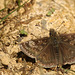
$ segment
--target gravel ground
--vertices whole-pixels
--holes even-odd
[[[47,36],[49,36],[49,32],[50,28],[52,28],[56,30],[57,32],[65,34],[74,33],[75,33],[75,0],[29,0],[25,5],[16,11],[14,12],[5,19],[0,25],[0,75],[44,75],[56,75],[57,71],[56,72],[56,68],[48,69],[41,68],[38,66],[36,66],[35,60],[28,57],[22,53],[21,48],[20,50],[19,44],[25,41],[29,41],[28,40],[41,38]],[[6,15],[11,12],[18,7],[18,3],[16,2],[19,0],[1,0],[0,5],[0,10],[4,8],[6,5],[6,7],[7,8],[0,12],[0,20]],[[68,72],[63,74],[65,75],[75,75],[75,72],[71,71],[66,71]],[[73,63],[70,67],[70,69],[75,71],[75,66]],[[26,37],[25,35],[21,35],[21,31],[23,30],[27,33]],[[23,3],[28,0],[21,0],[21,4],[23,4]],[[59,71],[60,75],[62,75],[62,73],[63,72]]]

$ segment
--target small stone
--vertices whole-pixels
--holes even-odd
[[[4,0],[1,0],[0,3],[0,10],[3,9],[4,9]]]
[[[20,8],[19,11],[20,15],[21,14],[25,11],[24,8]]]
[[[74,70],[75,70],[75,65],[71,65],[71,69]]]
[[[2,52],[0,52],[0,58],[2,62],[2,64],[7,65],[9,64],[10,60],[10,59],[9,55]]]
[[[41,20],[42,28],[46,28],[46,25],[47,21],[43,19]]]

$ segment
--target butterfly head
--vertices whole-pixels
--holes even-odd
[[[50,29],[50,36],[54,36],[53,37],[57,35],[56,31],[54,29]]]
[[[53,39],[57,37],[57,34],[55,30],[54,29],[50,29],[50,33],[49,34],[51,39]]]

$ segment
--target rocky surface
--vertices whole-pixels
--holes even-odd
[[[56,69],[54,72],[52,69],[47,70],[43,68],[41,68],[41,69],[32,62],[35,61],[27,57],[27,59],[23,58],[26,57],[21,51],[20,47],[19,49],[19,44],[22,42],[27,41],[31,39],[41,38],[42,37],[49,36],[49,29],[52,28],[56,30],[57,32],[62,33],[75,33],[75,0],[30,0],[30,1],[17,11],[14,12],[6,19],[0,25],[0,75],[43,75],[44,72],[44,75],[56,75]],[[0,12],[0,20],[6,15],[18,7],[17,0],[1,0],[0,6],[0,10],[4,8],[5,7],[4,3],[5,5],[6,3],[6,9]],[[20,33],[21,30],[23,30],[29,34],[26,36],[21,36]],[[71,71],[72,72],[68,71],[67,74],[65,72],[65,75],[72,75],[75,74],[75,72]],[[71,65],[71,69],[75,71],[75,65]],[[21,4],[22,4],[27,0],[21,0]],[[62,75],[61,71],[58,72]],[[47,13],[50,12],[49,14]]]

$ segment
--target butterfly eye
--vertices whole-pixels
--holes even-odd
[[[53,36],[54,31],[55,30],[51,29],[49,35],[52,36]]]

